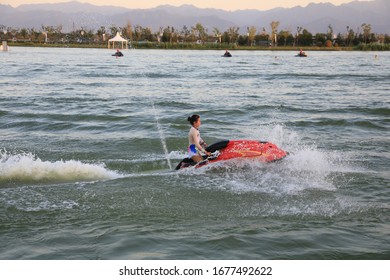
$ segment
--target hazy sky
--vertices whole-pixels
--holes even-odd
[[[151,8],[159,5],[166,4],[177,6],[184,4],[192,4],[200,8],[218,8],[226,10],[253,9],[266,10],[278,7],[284,7],[305,6],[310,3],[328,2],[337,5],[354,1],[352,0],[148,0],[144,1],[140,0],[79,0],[79,2],[85,2],[97,5],[109,5],[120,6],[130,8]],[[8,4],[14,7],[16,7],[22,4],[47,3],[52,3],[67,2],[72,0],[0,0],[0,4]]]

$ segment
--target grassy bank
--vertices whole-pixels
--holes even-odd
[[[220,45],[214,44],[202,44],[180,43],[166,43],[144,42],[137,42],[132,44],[131,48],[138,49],[152,49],[193,50],[224,50],[226,49],[233,50],[268,51],[296,51],[301,48],[307,51],[390,51],[390,44],[362,44],[352,47],[328,47],[306,46],[305,47],[299,46],[278,46],[274,47],[262,46],[241,46],[233,44],[224,44]],[[48,43],[18,42],[8,42],[8,46],[33,47],[43,47],[66,48],[96,48],[107,49],[107,44],[87,44],[73,43],[69,44],[59,43]]]

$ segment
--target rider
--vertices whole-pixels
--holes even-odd
[[[209,156],[212,154],[204,149],[208,146],[207,145],[200,136],[199,128],[201,124],[200,116],[195,114],[190,117],[188,117],[188,121],[190,122],[191,126],[188,136],[189,141],[188,154],[188,158],[190,158],[195,162],[197,163],[203,160],[203,158],[201,154],[201,152]]]
[[[123,56],[123,54],[118,48],[115,54],[115,56]]]

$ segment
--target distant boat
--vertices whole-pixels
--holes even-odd
[[[122,57],[124,56],[123,53],[118,50],[117,51],[117,52],[111,56]]]
[[[308,55],[304,52],[300,51],[297,55],[294,56],[298,57],[307,57]]]
[[[224,55],[221,56],[223,57],[232,57],[231,53],[227,50],[226,51],[224,54]]]

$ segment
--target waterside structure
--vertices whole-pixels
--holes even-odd
[[[8,48],[7,41],[2,41],[2,45],[0,47],[0,51],[8,51]]]

